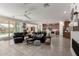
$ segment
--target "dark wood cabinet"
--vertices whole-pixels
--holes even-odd
[[[70,35],[71,37],[70,32],[64,32],[64,35],[62,35],[66,38],[69,38],[70,40]]]
[[[70,35],[69,29],[68,31],[70,21],[66,21],[64,22],[63,33],[63,37],[68,38],[70,39],[71,33]]]

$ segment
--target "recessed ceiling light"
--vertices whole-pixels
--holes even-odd
[[[64,11],[64,15],[65,14],[68,12]]]

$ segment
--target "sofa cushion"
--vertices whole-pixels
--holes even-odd
[[[19,33],[14,33],[14,36],[19,37],[23,37],[24,36],[23,33],[17,32]]]

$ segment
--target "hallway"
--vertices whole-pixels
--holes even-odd
[[[41,46],[37,46],[29,45],[27,47],[26,43],[14,44],[12,44],[12,41],[7,41],[9,40],[5,41],[0,41],[0,55],[11,56],[71,56],[72,55],[70,49],[70,43],[69,39],[64,38],[61,36],[52,35],[52,38],[51,45],[42,44]]]

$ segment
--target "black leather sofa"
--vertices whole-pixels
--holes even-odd
[[[37,32],[33,33],[33,36],[29,35],[28,34],[29,38],[33,38],[32,42],[33,41],[36,40],[40,40],[41,43],[44,43],[46,39],[46,32]],[[26,34],[28,33],[18,32],[13,34],[15,35],[13,36],[15,44],[16,43],[22,43],[24,40],[25,33]],[[40,35],[40,37],[36,37],[39,35]]]
[[[19,33],[14,33],[14,37],[13,35],[14,41],[16,43],[22,43],[24,40],[24,33],[22,32],[17,32]]]
[[[34,37],[33,40],[40,40],[41,43],[45,43],[45,40],[46,40],[46,32],[37,32],[37,33],[34,33]],[[40,36],[39,35],[40,35]],[[39,36],[39,37],[38,36]]]

